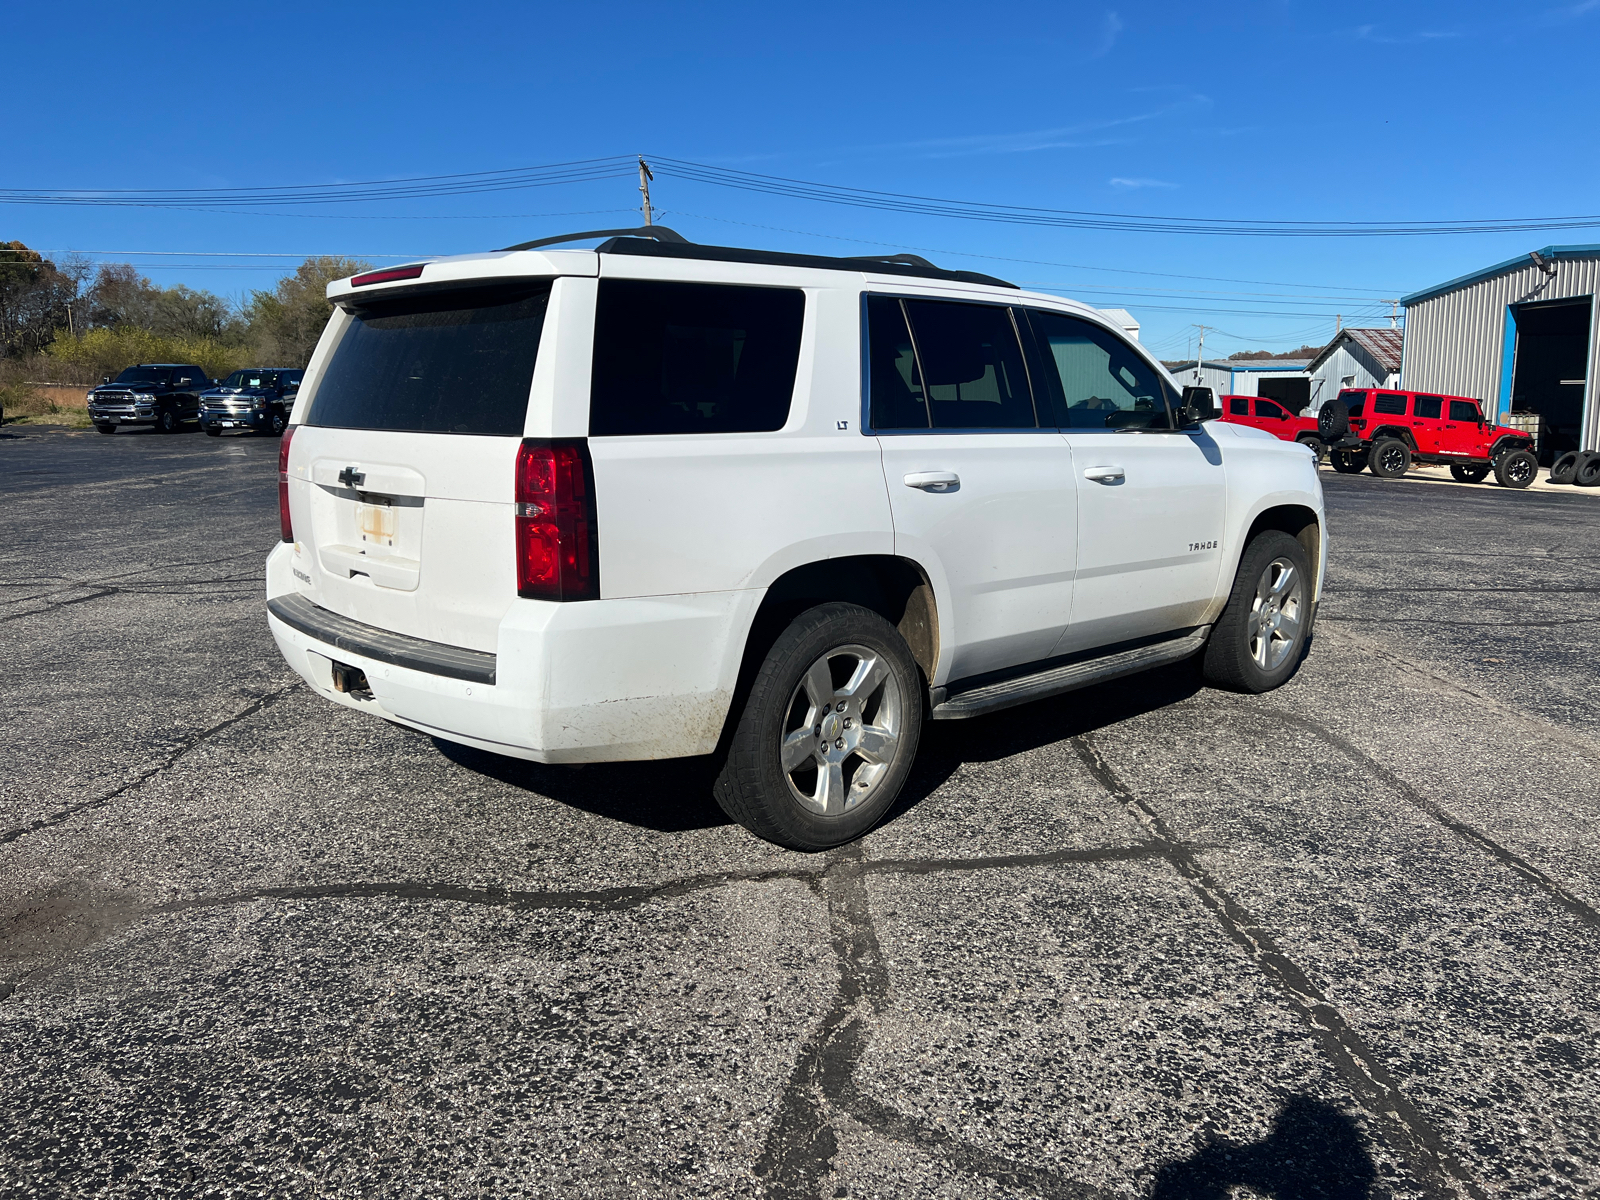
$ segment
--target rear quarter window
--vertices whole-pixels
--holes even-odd
[[[631,280],[601,280],[597,300],[589,427],[591,436],[764,432],[779,430],[788,420],[798,363],[805,304],[802,290],[731,285]]]
[[[530,388],[550,291],[547,281],[531,285],[455,290],[385,300],[378,296],[354,309],[317,387],[304,423],[314,426],[435,433],[519,436],[523,433]]]
[[[1374,396],[1373,409],[1374,414],[1395,415],[1403,415],[1406,411],[1406,396],[1402,394],[1378,393]]]

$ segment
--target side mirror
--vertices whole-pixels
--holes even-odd
[[[102,384],[107,384],[111,382],[111,377],[108,375],[102,375]]]
[[[1191,403],[1184,403],[1177,412],[1180,428],[1194,428],[1199,426],[1203,420],[1210,419],[1210,413]]]

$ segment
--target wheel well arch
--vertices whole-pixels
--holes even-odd
[[[1290,504],[1275,506],[1264,510],[1255,517],[1242,544],[1247,545],[1259,533],[1266,530],[1278,530],[1296,539],[1307,554],[1313,586],[1320,577],[1322,542],[1320,525],[1316,511],[1305,505]]]
[[[777,577],[768,587],[747,632],[734,691],[721,741],[724,747],[737,722],[756,675],[777,638],[801,611],[836,600],[859,605],[884,617],[901,632],[926,683],[934,678],[940,650],[937,604],[931,580],[922,567],[911,559],[885,554],[864,554],[814,561],[791,568]]]
[[[1368,440],[1373,443],[1382,438],[1392,438],[1403,441],[1413,453],[1416,452],[1416,444],[1411,430],[1404,427],[1384,426],[1371,431]]]

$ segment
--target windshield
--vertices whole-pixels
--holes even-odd
[[[115,382],[121,384],[143,383],[166,384],[170,379],[171,368],[165,367],[135,366],[127,368],[116,378]]]
[[[374,301],[354,311],[316,388],[305,423],[316,426],[509,436],[523,433],[533,371],[550,290],[548,284],[489,288]]]
[[[229,375],[220,386],[227,388],[266,388],[276,386],[276,372],[256,370],[240,370]]]

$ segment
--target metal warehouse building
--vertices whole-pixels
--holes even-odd
[[[1478,397],[1504,421],[1511,412],[1538,414],[1540,456],[1545,461],[1564,450],[1600,446],[1596,412],[1595,295],[1600,279],[1600,244],[1546,248],[1402,298],[1406,313],[1402,375],[1406,389]]]
[[[1345,328],[1310,362],[1310,407],[1314,413],[1324,401],[1346,388],[1398,388],[1400,379],[1402,352],[1402,332],[1392,329]]]

